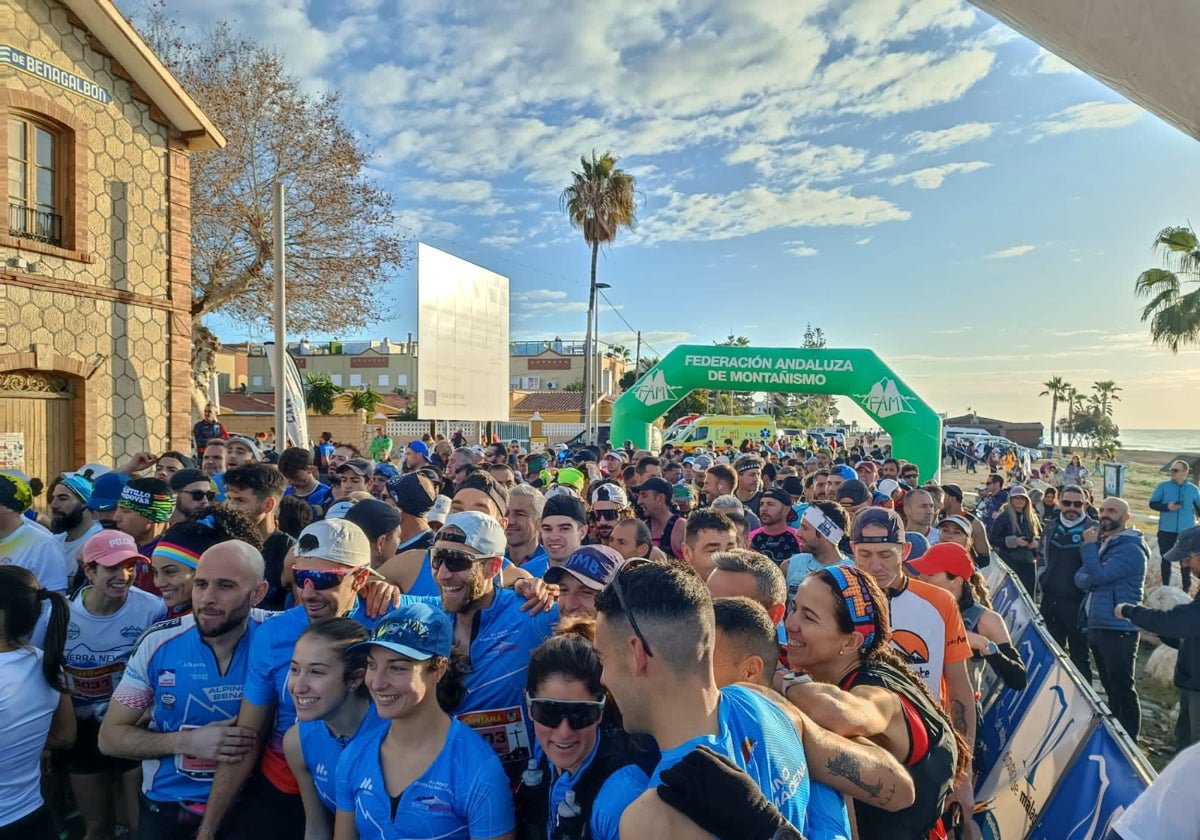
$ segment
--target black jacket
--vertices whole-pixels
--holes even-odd
[[[1056,514],[1044,523],[1045,530],[1042,543],[1042,555],[1045,561],[1045,569],[1040,580],[1044,598],[1079,602],[1083,600],[1085,594],[1075,585],[1074,576],[1081,566],[1081,551],[1083,531],[1098,524],[1095,520],[1083,515],[1074,526],[1068,528]]]
[[[1179,639],[1179,651],[1174,676],[1175,685],[1179,688],[1194,691],[1200,691],[1200,598],[1166,611],[1156,610],[1139,606],[1126,608],[1125,615],[1137,627],[1156,634],[1169,643]]]

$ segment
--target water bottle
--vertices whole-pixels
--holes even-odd
[[[582,814],[582,807],[576,803],[575,794],[574,790],[568,790],[564,799],[558,806],[557,813],[559,820],[565,820],[575,818]]]
[[[531,758],[528,763],[526,770],[523,773],[521,779],[523,786],[529,788],[535,788],[541,785],[543,780],[543,772],[540,768],[537,759]]]

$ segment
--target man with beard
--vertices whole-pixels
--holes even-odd
[[[227,472],[225,477],[227,489],[227,506],[248,516],[257,525],[262,541],[262,551],[269,589],[261,604],[264,609],[280,611],[285,608],[287,591],[282,582],[282,574],[287,554],[296,541],[278,526],[276,513],[287,485],[286,480],[276,468],[263,464],[255,464]]]
[[[167,480],[170,488],[176,494],[176,507],[168,524],[172,525],[197,516],[212,505],[216,497],[216,489],[210,477],[200,470],[192,469],[183,469],[175,473]]]
[[[233,813],[230,837],[302,836],[304,831],[304,813],[297,784],[283,753],[283,737],[296,719],[295,703],[287,687],[292,651],[299,636],[311,624],[331,617],[348,616],[371,630],[377,621],[368,615],[362,594],[372,574],[370,541],[360,527],[343,519],[313,522],[300,533],[294,550],[295,562],[292,572],[301,604],[273,618],[256,635],[250,648],[244,695],[237,713],[237,723],[254,734],[253,749],[220,764],[213,776],[213,784],[200,831],[216,834],[227,814]],[[231,805],[245,784],[245,793],[240,807],[231,813]],[[192,603],[197,611],[201,609],[194,586]],[[265,735],[266,748],[258,752]]]
[[[614,526],[620,520],[632,516],[628,496],[623,487],[613,482],[606,482],[592,488],[589,532],[587,541],[589,544],[610,545]]]
[[[1079,614],[1085,595],[1075,583],[1075,575],[1082,566],[1083,533],[1098,523],[1085,514],[1086,499],[1081,488],[1075,485],[1063,487],[1058,517],[1046,523],[1041,552],[1045,562],[1045,568],[1040,580],[1042,595],[1040,610],[1045,620],[1047,629],[1058,644],[1066,650],[1085,681],[1090,683],[1092,678],[1086,632],[1079,627]]]
[[[88,508],[93,488],[93,482],[80,474],[64,474],[52,483],[49,490],[51,519],[50,529],[58,541],[64,557],[64,564],[69,582],[80,570],[79,551],[89,538],[104,529]]]
[[[172,840],[189,840],[196,834],[218,762],[234,760],[253,751],[257,732],[233,722],[246,680],[250,644],[261,626],[251,610],[267,592],[262,556],[252,547],[240,541],[226,541],[206,550],[198,560],[193,587],[194,613],[155,625],[144,635],[130,659],[100,727],[99,746],[104,754],[143,761],[143,782],[139,820],[140,836]],[[138,724],[144,716],[149,716],[149,727]]]
[[[560,615],[556,607],[532,617],[524,609],[526,600],[514,591],[495,587],[507,544],[504,528],[491,515],[468,509],[448,516],[429,555],[443,607],[454,619],[454,650],[469,657],[469,667],[465,680],[466,695],[455,711],[458,720],[477,731],[494,747],[514,783],[521,776],[531,756],[532,730],[526,715],[524,700],[528,662],[532,652],[551,635]]]
[[[261,452],[256,442],[247,436],[238,435],[228,438],[225,443],[227,469],[234,469],[252,463],[256,463],[262,460]]]
[[[637,501],[651,532],[651,536],[654,546],[658,548],[669,558],[682,559],[686,520],[676,512],[672,500],[673,488],[664,478],[653,476],[630,489],[637,494]]]
[[[797,532],[789,523],[796,521],[798,517],[792,508],[790,495],[781,488],[770,488],[760,494],[758,512],[762,526],[749,534],[749,549],[768,556],[778,563],[782,562],[800,552],[801,547]]]
[[[145,561],[138,563],[134,584],[144,590],[156,595],[160,594],[153,581],[153,571],[149,560],[158,541],[169,526],[176,502],[176,497],[167,483],[155,478],[137,478],[129,481],[121,491],[115,515],[116,524],[119,529],[134,538]]]

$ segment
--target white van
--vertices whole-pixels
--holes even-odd
[[[981,427],[944,427],[943,432],[944,439],[972,438],[977,442],[992,437],[991,433]]]

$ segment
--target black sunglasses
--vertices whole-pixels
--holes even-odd
[[[459,573],[471,569],[475,564],[493,558],[478,556],[462,550],[433,547],[430,551],[430,564],[435,571],[444,565],[453,573]]]
[[[193,500],[198,502],[206,499],[211,502],[216,499],[216,493],[209,491],[186,491],[187,495],[190,495]]]
[[[531,718],[537,723],[552,729],[557,728],[565,719],[572,730],[578,730],[597,724],[602,716],[605,700],[593,701],[566,701],[531,697],[526,693],[526,700]]]
[[[621,607],[636,637],[641,641],[647,657],[653,656],[650,644],[640,629],[633,613],[627,603],[621,584],[621,573],[630,569],[649,563],[647,559],[638,558],[629,560],[618,574],[613,577],[611,584]]]
[[[1073,508],[1080,508],[1084,507],[1084,501],[1080,500],[1069,500],[1063,499],[1058,501],[1058,505],[1062,507]]]
[[[596,510],[592,511],[591,516],[595,521],[616,521],[619,517],[620,511],[614,509],[609,510]]]

